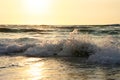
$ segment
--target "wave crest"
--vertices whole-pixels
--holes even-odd
[[[3,55],[15,55],[19,53],[19,55],[32,56],[40,57],[55,56],[75,56],[84,57],[88,57],[88,62],[104,64],[120,64],[120,44],[119,40],[116,39],[110,36],[109,36],[105,38],[95,38],[92,36],[88,34],[78,34],[77,30],[72,31],[67,39],[57,40],[39,40],[27,38],[26,40],[26,38],[9,40],[6,39],[0,40],[0,54]]]

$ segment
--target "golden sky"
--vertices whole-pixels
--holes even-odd
[[[86,24],[107,24],[120,23],[120,0],[0,0],[0,24],[47,24],[60,25],[64,25],[79,24],[81,25]]]

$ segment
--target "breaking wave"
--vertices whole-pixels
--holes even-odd
[[[57,40],[53,39],[48,40],[28,38],[10,39],[0,39],[0,55],[7,55],[14,56],[19,55],[24,56],[41,57],[57,56],[61,56],[80,57],[84,57],[88,58],[88,62],[94,63],[105,64],[120,64],[120,42],[119,40],[112,37],[113,36],[109,36],[102,38],[95,38],[91,35],[87,34],[79,34],[79,36],[76,28],[74,31],[70,33],[69,37],[66,39],[61,39]]]

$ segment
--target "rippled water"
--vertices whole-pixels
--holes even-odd
[[[87,60],[83,58],[73,57],[53,57],[41,58],[37,58],[19,57],[5,57],[5,56],[0,58],[0,80],[119,80],[120,78],[120,67],[118,66],[105,66],[89,64],[85,61]]]

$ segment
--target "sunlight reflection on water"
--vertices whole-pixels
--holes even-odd
[[[36,80],[41,79],[43,75],[42,74],[42,70],[43,72],[42,67],[42,65],[45,63],[38,63],[31,65],[29,71],[28,69],[28,74],[32,76],[32,80]]]
[[[22,66],[16,65],[2,67],[3,65],[1,64],[0,73],[0,80],[119,80],[120,78],[120,68],[110,67],[105,67],[86,64],[83,61],[82,63],[82,59],[71,57],[73,58],[31,58],[11,57],[5,58],[7,57],[3,57],[1,58],[0,59],[1,63],[8,63],[8,66],[10,63],[11,62],[16,62],[13,64],[20,63],[24,65]],[[5,59],[4,60],[4,61],[1,60]]]
[[[31,76],[31,80],[37,80],[42,79],[43,76],[42,71],[43,73],[43,68],[44,62],[38,62],[40,63],[36,62],[34,64],[30,64],[28,69],[27,70],[25,74],[27,74]],[[39,61],[39,59],[37,58],[30,58],[26,61],[30,62]]]

